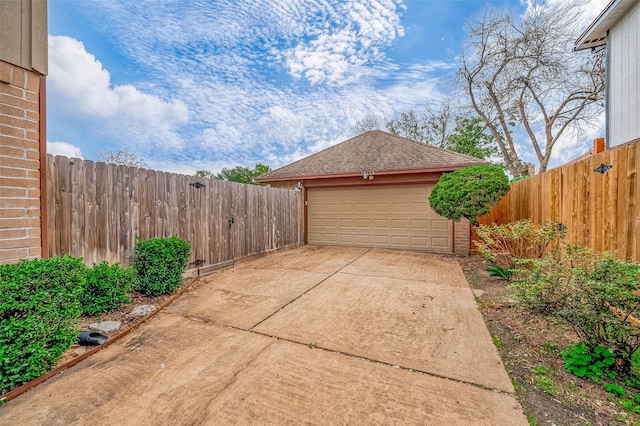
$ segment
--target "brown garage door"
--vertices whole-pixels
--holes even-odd
[[[435,252],[452,252],[452,222],[436,214],[429,206],[428,198],[433,184],[349,187],[339,188],[311,188],[307,190],[308,243],[322,245],[344,245],[389,248],[411,249]]]

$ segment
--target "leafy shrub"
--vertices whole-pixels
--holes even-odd
[[[442,216],[457,221],[464,217],[472,223],[477,223],[477,217],[489,212],[490,208],[498,203],[502,197],[509,191],[508,179],[504,172],[499,166],[491,165],[468,166],[469,167],[449,173],[443,174],[432,190],[429,200],[432,209]]]
[[[175,236],[168,238],[154,238],[143,241],[138,239],[136,246],[133,266],[137,273],[137,289],[147,295],[154,296],[166,294],[173,294],[181,284],[182,274],[185,270],[190,253],[190,243]]]
[[[549,252],[549,248],[557,243],[564,235],[564,228],[555,222],[547,222],[542,225],[537,225],[527,219],[500,225],[494,224],[476,226],[475,230],[480,240],[476,242],[476,247],[489,261],[501,268],[510,269],[516,268],[518,264],[517,259],[539,259]]]
[[[602,378],[607,377],[614,380],[616,376],[615,368],[615,359],[612,352],[600,345],[595,346],[592,350],[584,343],[580,342],[571,348],[563,351],[562,356],[565,362],[565,370],[579,377],[585,377],[597,383]]]
[[[640,264],[613,259],[608,253],[598,254],[589,249],[578,246],[567,245],[563,250],[554,250],[551,256],[531,261],[532,270],[521,274],[510,287],[521,302],[537,312],[558,317],[567,322],[591,351],[598,345],[611,349],[616,360],[616,369],[627,377],[631,372],[631,358],[640,347],[640,329],[631,323],[633,316],[638,316],[640,305],[640,294],[638,290],[638,276],[640,272]]]
[[[82,310],[80,299],[84,286],[84,273],[85,267],[81,259],[66,256],[48,259],[24,260],[17,264],[0,265],[0,393],[4,393],[14,387],[40,376],[53,366],[66,350],[77,341],[79,320]]]
[[[93,267],[86,270],[86,283],[85,290],[82,296],[83,313],[90,315],[95,315],[112,311],[116,309],[123,304],[130,302],[127,292],[133,289],[135,282],[135,270],[132,268],[123,268],[118,264],[111,266],[106,261],[99,264],[94,264]]]

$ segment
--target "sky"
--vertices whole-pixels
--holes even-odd
[[[190,174],[202,168],[216,172],[225,167],[253,167],[257,162],[278,168],[352,137],[356,121],[373,114],[389,118],[450,96],[461,96],[453,82],[465,34],[465,24],[485,7],[512,7],[517,14],[524,14],[536,0],[192,0],[49,0],[49,73],[47,79],[47,136],[49,153],[99,160],[99,151],[130,150],[140,155],[151,169]],[[603,126],[568,135],[557,145],[550,165],[561,164],[589,150],[593,138],[604,135]],[[587,0],[584,11],[585,26],[606,6],[608,0]],[[534,162],[533,152],[522,152],[523,159]]]

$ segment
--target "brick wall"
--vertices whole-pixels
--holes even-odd
[[[40,200],[39,97],[39,74],[0,61],[0,264],[15,262],[20,259],[39,257],[41,253]]]
[[[455,238],[454,242],[455,246],[455,254],[465,256],[469,256],[470,246],[470,224],[468,220],[464,218],[454,223],[454,232]]]

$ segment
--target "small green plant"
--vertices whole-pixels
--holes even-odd
[[[317,344],[316,342],[312,342],[308,344],[308,347],[312,349],[317,348]]]
[[[534,377],[534,382],[539,389],[551,395],[557,395],[558,391],[556,385],[553,380],[549,376],[549,370],[545,367],[541,366],[532,370]]]
[[[515,392],[519,392],[521,390],[522,386],[520,383],[513,375],[509,374],[512,385],[515,391]]]
[[[562,357],[565,362],[565,370],[579,377],[587,378],[597,383],[602,378],[607,377],[611,379],[615,379],[617,373],[614,369],[615,359],[612,352],[600,345],[596,346],[591,350],[585,343],[581,342],[571,348],[562,352]]]
[[[82,310],[80,298],[84,288],[85,267],[81,259],[67,256],[47,259],[24,260],[16,264],[8,264],[0,266],[0,394],[37,377],[52,368],[65,351],[77,341],[79,320]]]
[[[608,383],[606,384],[605,385],[605,389],[606,391],[618,396],[623,397],[627,394],[627,390],[623,387],[621,387],[613,383]]]
[[[503,348],[505,347],[505,343],[497,336],[492,336],[492,338],[494,345],[498,348]]]
[[[550,343],[543,343],[541,346],[541,352],[544,353],[556,356],[560,356],[561,352],[556,344]]]
[[[135,282],[135,270],[132,268],[123,268],[118,264],[110,266],[106,261],[100,264],[94,264],[93,267],[86,270],[86,281],[85,290],[82,296],[83,313],[90,315],[96,315],[115,310],[123,304],[131,302],[126,293],[133,289]]]
[[[137,273],[137,289],[146,295],[155,296],[167,294],[173,294],[180,285],[182,280],[182,275],[186,268],[190,253],[190,243],[175,236],[168,238],[155,238],[142,241],[138,240],[136,245],[133,266]]]
[[[450,173],[444,173],[433,188],[429,198],[430,207],[437,213],[444,217],[457,221],[465,217],[473,224],[477,223],[477,217],[489,212],[490,208],[498,203],[502,197],[509,191],[508,179],[504,172],[499,166],[491,165],[470,166]]]
[[[619,403],[620,406],[630,413],[636,414],[640,414],[640,395],[638,394],[629,393],[626,388],[613,383],[607,383],[605,386],[605,390],[610,393],[616,397],[620,398]]]
[[[491,276],[494,276],[509,279],[513,274],[513,270],[506,268],[501,267],[495,263],[491,263],[487,268],[487,273],[488,271]]]

